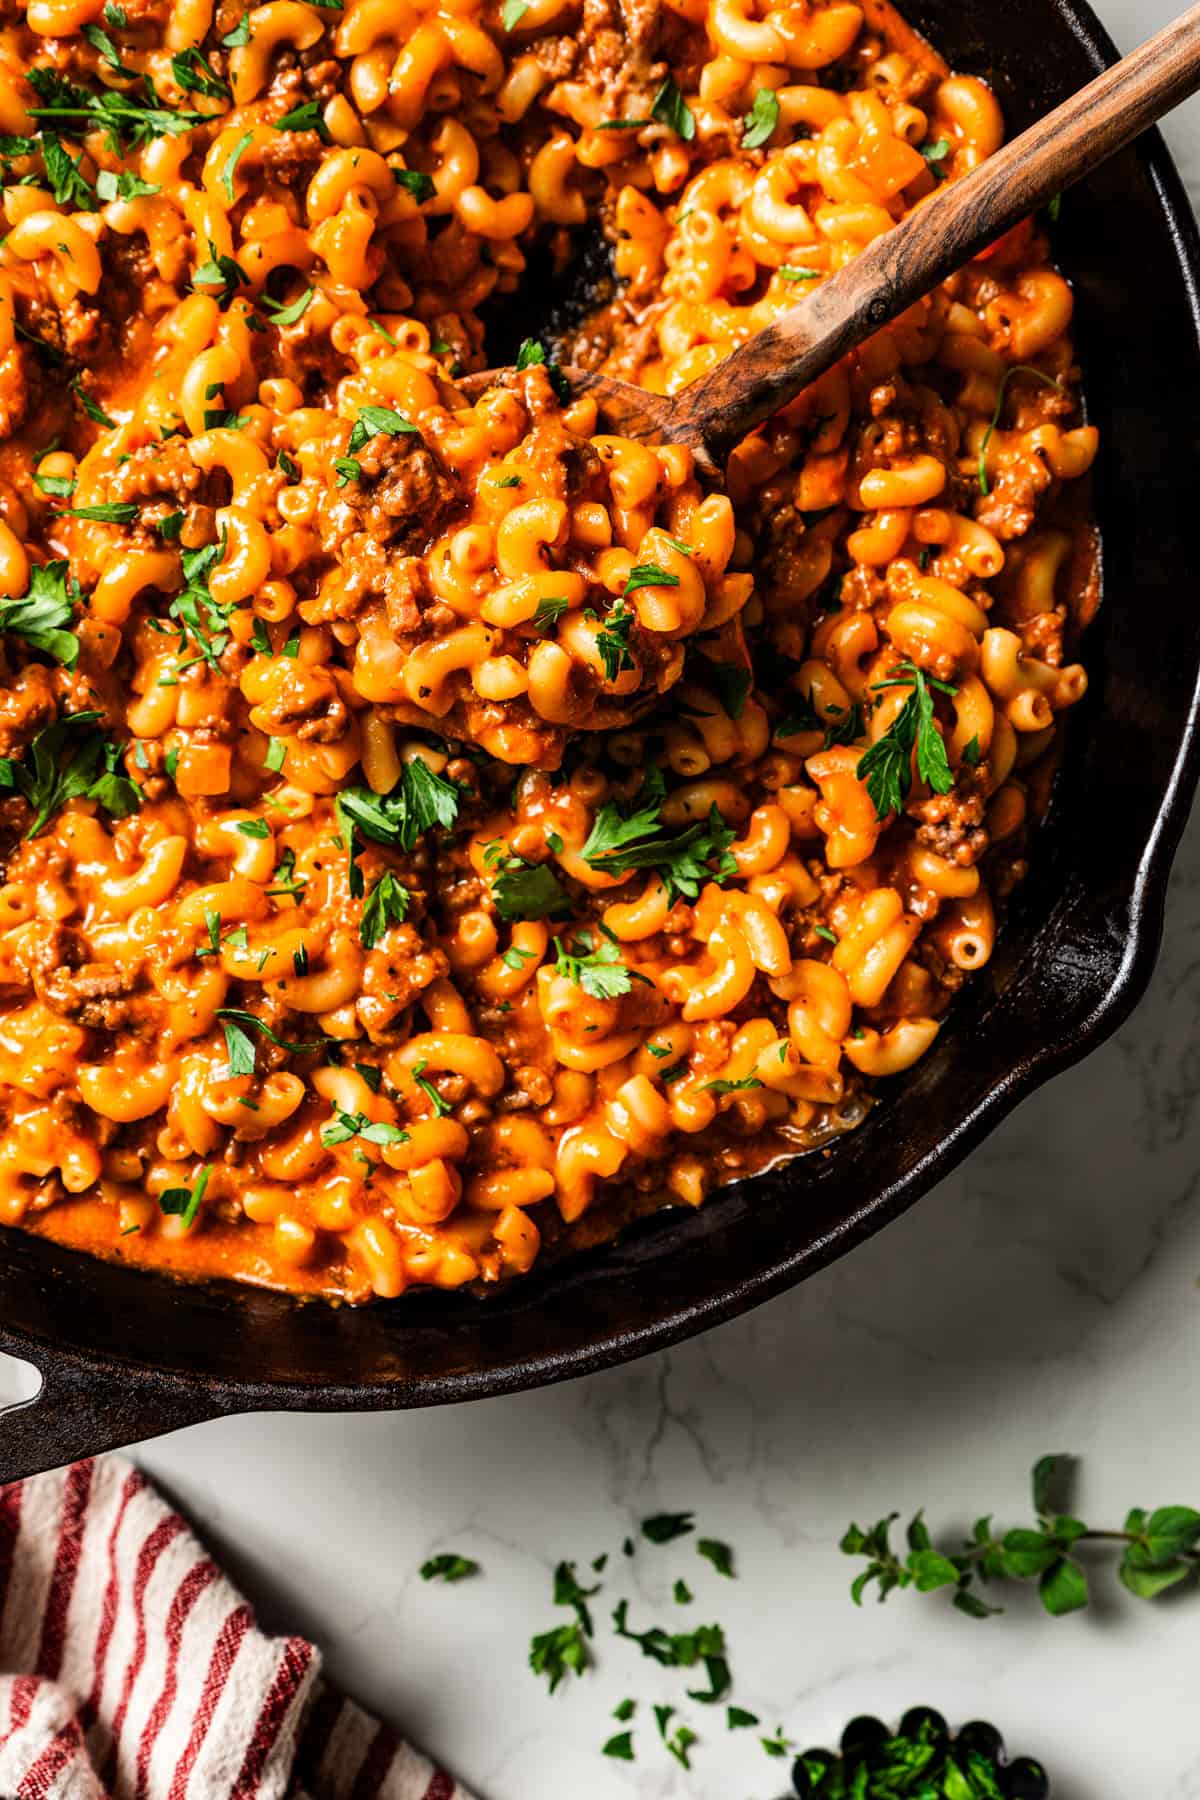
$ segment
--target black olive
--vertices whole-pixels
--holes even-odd
[[[892,1734],[886,1725],[876,1717],[865,1715],[851,1719],[841,1735],[840,1746],[844,1757],[855,1760],[870,1760],[890,1739]]]
[[[1049,1783],[1045,1772],[1040,1764],[1031,1759],[1022,1757],[1016,1760],[1001,1774],[1001,1783],[1008,1800],[1045,1800],[1049,1792]]]
[[[908,1737],[915,1737],[924,1729],[930,1732],[933,1737],[938,1740],[946,1738],[950,1732],[946,1721],[942,1715],[930,1707],[919,1706],[910,1709],[904,1714],[899,1727],[899,1734]]]
[[[956,1734],[955,1741],[956,1748],[973,1750],[994,1761],[1002,1761],[1004,1757],[1004,1740],[995,1727],[986,1721],[976,1720],[967,1724]]]
[[[822,1780],[825,1774],[834,1767],[839,1759],[826,1749],[811,1749],[804,1752],[794,1761],[792,1772],[792,1781],[795,1794],[803,1800],[810,1800],[818,1791],[817,1783]],[[815,1768],[817,1772],[815,1779],[809,1768]]]

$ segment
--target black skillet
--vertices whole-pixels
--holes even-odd
[[[44,1382],[38,1397],[0,1419],[0,1481],[230,1411],[395,1409],[473,1399],[580,1375],[669,1344],[739,1313],[809,1275],[898,1215],[965,1156],[1030,1090],[1095,1047],[1123,1020],[1146,987],[1159,941],[1168,872],[1199,772],[1195,717],[1200,680],[1200,603],[1193,591],[1196,469],[1200,467],[1200,242],[1180,181],[1155,132],[1071,191],[1055,231],[1056,250],[1077,291],[1076,331],[1091,416],[1103,432],[1095,495],[1104,536],[1105,602],[1085,647],[1093,686],[1073,718],[1052,808],[991,965],[970,985],[929,1058],[887,1087],[883,1103],[828,1155],[808,1157],[715,1196],[700,1212],[667,1212],[632,1229],[622,1241],[543,1270],[482,1303],[466,1295],[422,1295],[365,1309],[332,1309],[222,1284],[190,1286],[96,1261],[16,1231],[0,1238],[0,1347],[37,1364]],[[992,79],[1015,130],[1079,88],[1116,54],[1090,8],[1074,0],[910,0],[903,10],[957,68]]]

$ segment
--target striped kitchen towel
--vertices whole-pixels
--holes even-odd
[[[0,1800],[471,1800],[453,1779],[321,1679],[319,1650],[301,1637],[269,1638],[257,1628],[253,1612],[173,1510],[129,1461],[109,1455],[0,1488]]]

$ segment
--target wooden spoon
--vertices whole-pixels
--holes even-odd
[[[575,393],[590,392],[598,399],[604,427],[637,440],[680,442],[694,450],[698,472],[718,483],[728,454],[753,428],[781,408],[843,356],[931,290],[996,238],[1090,172],[1200,87],[1200,3],[961,178],[940,189],[707,374],[667,398],[602,373],[565,369]],[[466,377],[459,385],[469,394],[478,395],[504,371],[492,370]]]

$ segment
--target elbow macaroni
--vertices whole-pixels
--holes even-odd
[[[138,6],[113,29],[116,69],[78,0],[20,0],[0,33],[5,229],[0,251],[0,571],[3,595],[54,611],[50,635],[16,613],[4,639],[0,1088],[0,1222],[186,1276],[223,1275],[351,1300],[503,1279],[531,1268],[550,1214],[592,1237],[664,1199],[697,1206],[714,1184],[831,1140],[863,1118],[872,1088],[930,1051],[957,985],[986,961],[1050,779],[1059,717],[1087,687],[1072,647],[1099,598],[1092,533],[1070,492],[1097,455],[1096,431],[1079,420],[1067,286],[1029,220],[838,365],[734,451],[724,493],[705,495],[686,449],[610,435],[539,351],[474,398],[457,381],[486,362],[484,328],[539,257],[608,219],[618,289],[563,354],[671,395],[718,363],[925,198],[999,147],[1003,121],[985,84],[950,71],[881,5],[720,0],[671,5],[671,82],[655,13],[593,43],[561,0],[534,0],[509,27],[473,0]],[[948,776],[900,754],[902,803],[881,808],[869,770],[903,725],[919,679]]]

